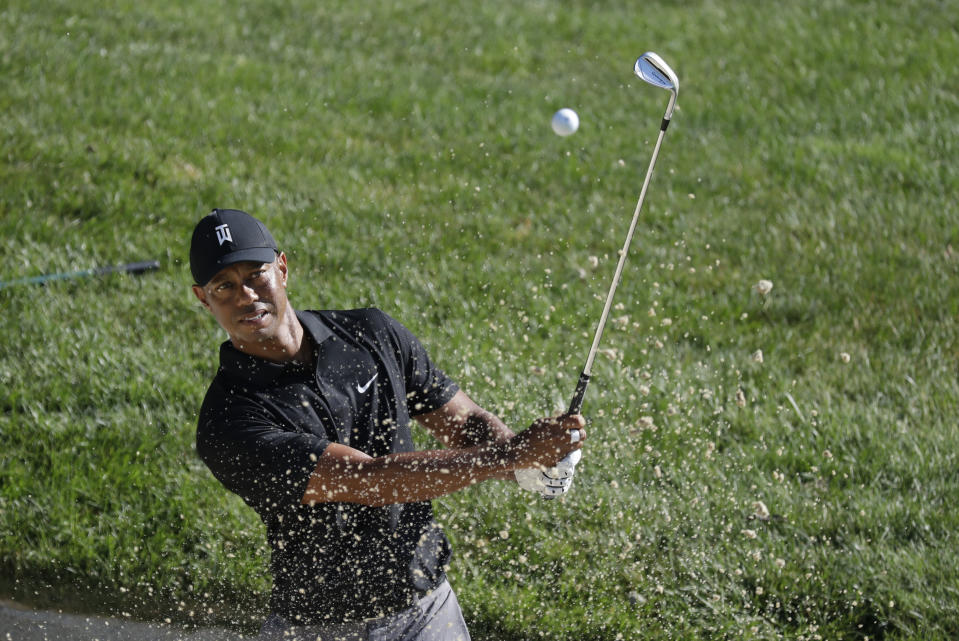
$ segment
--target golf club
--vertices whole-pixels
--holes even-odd
[[[155,260],[151,260],[112,266],[104,266],[90,269],[67,272],[46,274],[32,277],[28,277],[7,281],[0,281],[0,289],[16,285],[29,284],[44,284],[51,281],[70,279],[114,273],[124,273],[137,274],[158,269],[161,265]]]
[[[601,337],[610,311],[613,298],[622,273],[627,254],[638,220],[640,212],[651,178],[656,160],[674,109],[678,94],[679,82],[675,72],[656,53],[646,52],[636,60],[633,72],[642,80],[654,86],[670,91],[670,99],[662,121],[658,139],[655,145],[639,198],[624,245],[620,253],[619,260],[606,299],[604,308],[584,367],[578,381],[568,414],[580,414],[584,397],[590,379],[592,367]]]

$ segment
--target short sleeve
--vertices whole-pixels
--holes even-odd
[[[258,511],[300,503],[311,474],[315,469],[319,458],[329,444],[328,440],[314,434],[296,432],[281,428],[267,410],[250,399],[234,396],[227,407],[217,407],[209,403],[209,395],[201,410],[197,433],[197,453],[216,478],[228,489],[238,495]]]
[[[410,416],[416,416],[436,410],[448,402],[459,390],[458,385],[432,362],[425,348],[412,332],[399,322],[385,315],[390,324],[391,332],[396,340],[405,379],[407,396],[407,406]]]

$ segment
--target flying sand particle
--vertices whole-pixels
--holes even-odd
[[[736,394],[736,402],[737,406],[742,407],[746,407],[746,398],[744,393],[742,389],[737,389]]]
[[[754,501],[752,507],[754,512],[754,516],[758,519],[762,521],[768,521],[770,518],[770,513],[766,505],[761,501]]]

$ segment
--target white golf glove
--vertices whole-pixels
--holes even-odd
[[[568,492],[572,484],[576,464],[581,460],[582,454],[581,450],[575,450],[559,462],[554,467],[543,469],[531,468],[516,470],[514,472],[518,485],[525,490],[535,492],[547,498],[555,498]]]

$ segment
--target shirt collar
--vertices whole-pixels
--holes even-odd
[[[269,383],[285,372],[302,367],[296,363],[278,363],[244,353],[236,349],[229,339],[220,345],[220,370],[231,377],[257,385],[263,385]],[[332,331],[325,325],[317,314],[307,311],[295,311],[296,315],[304,330],[304,339],[310,338],[314,344],[318,346],[333,335]]]
[[[318,313],[308,311],[296,311],[296,315],[304,329],[313,338],[314,342],[318,345],[334,335],[333,333],[321,319]]]

